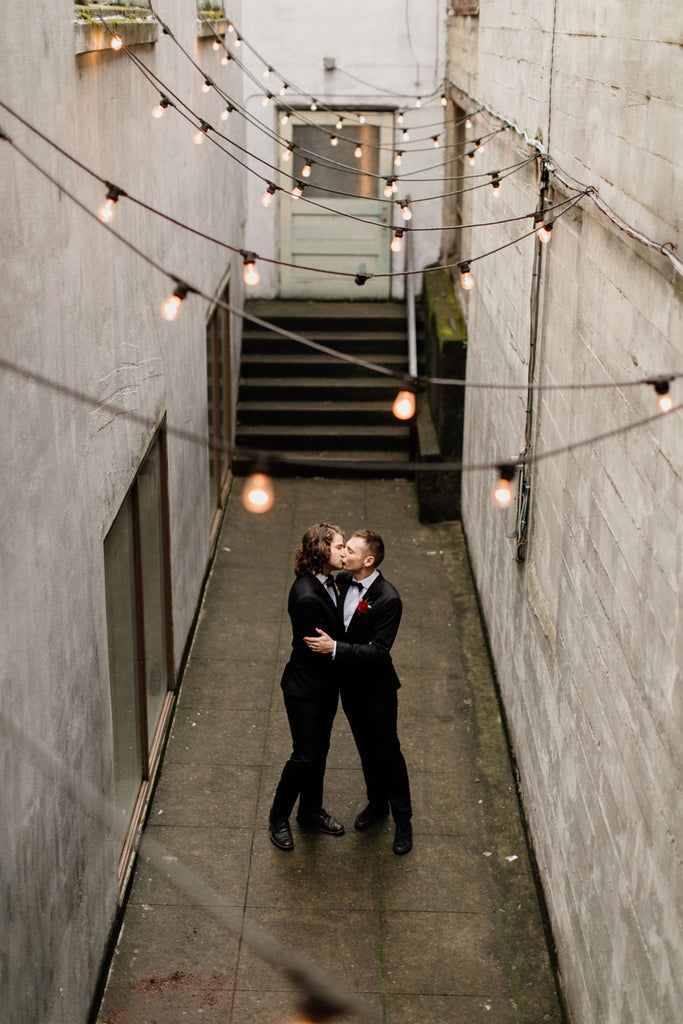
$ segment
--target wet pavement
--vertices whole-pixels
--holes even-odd
[[[340,1010],[331,1021],[372,1020],[386,1024],[535,1024],[562,1021],[487,652],[460,524],[421,525],[416,516],[413,486],[406,480],[277,480],[274,510],[262,516],[246,513],[239,500],[240,480],[233,488],[196,632],[119,939],[98,1020],[110,1024],[219,1024],[272,1024],[316,1019],[301,1008],[306,990],[331,998]],[[295,851],[283,853],[268,840],[268,809],[291,744],[279,683],[292,641],[286,601],[293,578],[294,551],[303,531],[317,520],[339,524],[349,535],[357,526],[381,532],[387,550],[382,572],[400,591],[405,611],[392,656],[403,685],[399,692],[399,732],[410,775],[414,811],[412,852],[400,858],[392,853],[393,826],[387,819],[364,833],[354,832],[353,819],[367,802],[358,757],[341,707],[335,722],[326,778],[325,808],[347,826],[343,837],[304,833],[292,818]]]

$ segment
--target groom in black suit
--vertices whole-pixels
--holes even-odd
[[[291,656],[284,670],[281,683],[292,739],[292,754],[283,769],[269,816],[269,835],[272,842],[281,850],[293,850],[294,844],[288,819],[298,798],[297,822],[331,835],[343,835],[345,827],[323,809],[323,780],[332,727],[338,704],[339,692],[336,669],[330,656],[322,657],[312,654],[303,638],[322,626],[334,637],[340,635],[339,596],[331,571],[341,568],[344,551],[344,538],[340,528],[320,522],[308,529],[297,549],[295,561],[295,581],[290,591],[288,605],[293,635]]]
[[[409,852],[412,847],[411,804],[409,779],[397,732],[397,690],[401,686],[389,654],[401,621],[402,605],[397,589],[378,572],[384,556],[384,545],[380,534],[370,530],[357,530],[348,541],[344,553],[344,571],[337,576],[344,630],[338,640],[317,627],[318,637],[306,636],[305,641],[311,651],[332,657],[339,670],[342,705],[349,721],[359,753],[366,783],[368,804],[357,816],[354,824],[357,830],[365,830],[391,811],[395,824],[394,853],[401,855]]]

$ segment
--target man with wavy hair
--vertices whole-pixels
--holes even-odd
[[[290,851],[294,845],[289,819],[298,797],[297,822],[331,835],[344,834],[344,825],[328,814],[323,807],[323,780],[332,727],[338,704],[339,690],[331,655],[323,658],[311,652],[303,638],[320,628],[333,637],[340,635],[341,628],[337,605],[338,595],[331,572],[343,566],[344,534],[338,526],[318,522],[304,533],[295,555],[295,581],[290,590],[288,608],[293,634],[291,656],[284,670],[281,685],[292,738],[292,754],[284,766],[269,815],[269,837],[279,849]]]

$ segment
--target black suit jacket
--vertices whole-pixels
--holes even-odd
[[[359,694],[362,692],[369,697],[395,692],[401,686],[392,661],[390,652],[398,630],[402,614],[402,604],[398,591],[380,573],[365,594],[368,610],[355,612],[346,631],[343,631],[343,609],[345,597],[352,577],[352,573],[342,572],[336,578],[341,595],[339,600],[342,637],[337,643],[335,660],[339,666],[341,686]]]
[[[317,636],[315,628],[320,628],[334,639],[338,639],[343,628],[340,621],[338,609],[326,587],[313,575],[297,577],[290,590],[288,604],[288,611],[292,626],[292,651],[281,680],[281,687],[286,694],[298,697],[312,697],[338,691],[337,671],[331,655],[311,652],[302,639],[306,636]]]

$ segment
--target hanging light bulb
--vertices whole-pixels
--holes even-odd
[[[501,187],[501,183],[500,178],[498,172],[493,172],[491,184],[494,197],[498,198],[500,194]]]
[[[267,188],[262,197],[262,205],[267,208],[271,205],[273,197],[277,191],[277,187],[272,183],[268,183]]]
[[[234,33],[234,27],[232,23],[228,21],[227,28],[228,33]]]
[[[545,223],[543,216],[540,212],[534,215],[534,229],[537,236],[541,243],[546,244],[550,241],[553,224],[552,221]]]
[[[303,178],[308,178],[311,176],[312,168],[312,161],[307,160],[301,172]]]
[[[403,155],[403,151],[397,151],[394,158],[394,164],[396,167],[401,166],[402,162]]]
[[[397,122],[399,125],[404,123],[404,114],[403,112],[399,112],[397,116]]]
[[[317,102],[314,98],[310,105],[309,109],[313,112],[317,111],[318,107]]]
[[[301,197],[303,193],[305,187],[303,182],[297,180],[295,184],[290,193],[293,199],[297,199]]]
[[[401,252],[403,244],[404,229],[396,229],[390,246],[391,250],[395,253]]]
[[[366,122],[366,118],[364,114],[359,113],[357,116],[358,116],[358,120],[360,124],[364,124]]]
[[[387,178],[385,184],[384,188],[383,193],[386,198],[391,198],[393,193],[392,182],[392,178]]]
[[[226,66],[231,61],[232,57],[230,53],[226,51],[222,56],[220,62],[222,66]]]
[[[465,122],[465,126],[467,130],[472,128],[472,122],[470,118],[468,117]]]
[[[284,97],[288,89],[288,83],[284,82],[281,87],[279,91],[279,95]]]
[[[445,93],[441,95],[441,105],[445,107],[447,104],[447,97]]]
[[[330,137],[330,144],[334,147],[338,146],[339,141],[337,136],[334,135]]]
[[[243,256],[244,264],[243,279],[245,284],[249,286],[253,286],[259,283],[260,279],[260,275],[256,265],[256,253],[250,252],[242,251],[241,255]]]
[[[223,121],[227,121],[235,108],[229,103],[228,105],[223,111],[220,115],[220,119]]]
[[[212,49],[217,52],[220,48],[220,44],[218,40],[214,40],[212,44]]]
[[[204,141],[209,130],[211,126],[202,120],[200,128],[193,137],[193,142],[197,145],[201,145]]]
[[[503,509],[509,507],[513,500],[513,495],[512,482],[514,478],[516,466],[512,465],[502,465],[498,467],[499,479],[493,491],[493,500],[498,507]]]
[[[122,38],[117,35],[113,35],[111,41],[111,48],[116,51],[120,50],[124,44]]]
[[[182,303],[190,290],[188,286],[178,281],[174,293],[162,302],[160,310],[162,317],[169,322],[175,320],[179,314]]]
[[[266,68],[263,73],[263,77],[267,79],[268,78],[269,78],[272,73],[273,69],[270,67],[266,67]]]
[[[205,79],[201,86],[201,91],[204,93],[208,93],[211,88],[213,83],[209,79]]]
[[[152,115],[156,120],[162,117],[166,109],[170,104],[169,99],[165,95],[161,94],[160,102],[152,109]]]
[[[392,185],[392,194],[395,194],[394,195],[398,193],[398,179],[395,177],[391,179]]]
[[[405,200],[399,203],[402,218],[406,221],[412,220],[413,215],[409,205],[409,200]]]
[[[254,472],[246,479],[242,493],[242,502],[247,511],[257,514],[265,513],[272,508],[274,501],[274,492],[271,478],[264,472]]]
[[[470,264],[467,260],[460,264],[461,278],[461,284],[464,289],[470,291],[474,286],[474,280],[470,270]]]
[[[290,143],[283,152],[282,157],[283,162],[288,162],[291,160],[293,149],[293,147]]]
[[[434,136],[433,139],[433,148],[438,149],[440,146],[440,141],[438,137],[439,136]]]
[[[658,403],[659,407],[662,412],[669,412],[673,406],[673,400],[670,394],[670,380],[659,380],[652,383],[658,398]]]
[[[242,44],[242,40],[240,36],[236,34],[235,45],[236,47],[240,47]]]
[[[416,396],[414,390],[405,389],[399,391],[394,401],[392,408],[393,415],[400,420],[407,420],[412,419],[415,414],[416,408]]]
[[[419,109],[422,105],[422,102],[421,97],[417,97],[415,103],[415,107]]]
[[[281,118],[281,123],[283,126],[287,124],[289,120],[289,116],[290,116],[288,113],[284,113]]]
[[[470,166],[474,166],[476,161],[476,151],[472,149],[467,155]]]
[[[268,107],[270,102],[271,101],[273,97],[271,93],[267,93],[264,97],[262,101],[263,108],[264,107]]]
[[[403,129],[402,133],[402,137],[403,141],[409,141],[410,136],[409,134],[409,130],[407,129]]]
[[[354,151],[354,157],[357,158],[361,158],[363,153],[362,147],[361,145],[357,145]]]
[[[114,217],[115,211],[115,206],[121,196],[125,195],[125,191],[112,184],[108,183],[108,190],[105,202],[98,212],[98,216],[101,221],[105,223],[110,223]]]
[[[337,121],[335,126],[338,132],[342,129],[343,123],[343,118],[339,117]]]

